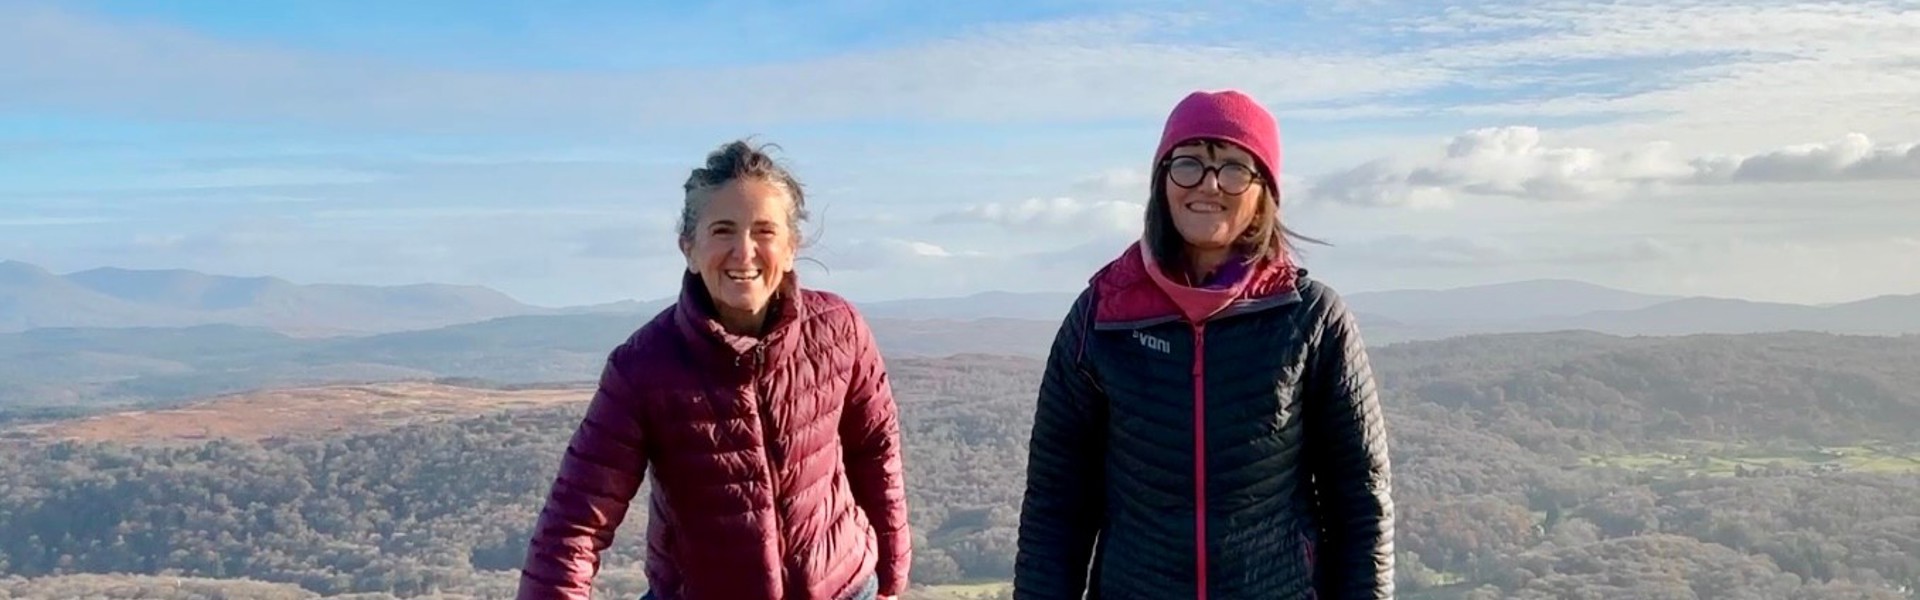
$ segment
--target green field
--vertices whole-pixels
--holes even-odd
[[[1920,443],[1866,442],[1855,445],[1826,447],[1781,445],[1764,446],[1693,441],[1679,443],[1671,450],[1659,452],[1587,456],[1584,461],[1587,466],[1622,468],[1680,477],[1705,476],[1735,476],[1743,472],[1758,475],[1788,472],[1802,474],[1838,473],[1920,473]]]

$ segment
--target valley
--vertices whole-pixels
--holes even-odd
[[[1794,333],[1656,338],[1561,333],[1482,336],[1394,345],[1374,351],[1393,438],[1402,597],[1426,600],[1727,595],[1778,598],[1909,598],[1920,567],[1920,473],[1908,434],[1920,420],[1920,339]],[[152,590],[161,599],[223,589],[290,598],[505,598],[545,487],[588,394],[582,385],[502,386],[463,380],[429,379],[402,383],[334,384],[253,391],[161,409],[115,410],[91,417],[11,426],[0,503],[0,567],[17,578],[0,584],[14,598],[57,598],[109,585]],[[910,598],[940,600],[1002,599],[1011,568],[1033,391],[1041,373],[1035,357],[964,354],[889,359],[903,424],[916,552]],[[638,540],[645,513],[635,513],[609,553],[598,584],[609,597],[634,598],[643,588]],[[206,415],[235,415],[232,426]]]

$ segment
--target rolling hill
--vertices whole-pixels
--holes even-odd
[[[263,328],[298,337],[366,335],[427,330],[510,317],[650,316],[672,300],[661,298],[555,308],[527,305],[491,288],[430,284],[396,286],[297,284],[273,277],[229,277],[184,270],[137,270],[104,267],[60,276],[22,262],[0,262],[0,333],[46,328],[182,327],[204,325],[232,325]],[[1920,294],[1886,297],[1822,306],[1641,294],[1570,280],[1534,280],[1438,290],[1395,290],[1344,294],[1360,319],[1369,341],[1381,344],[1487,333],[1584,330],[1626,335],[1673,335],[1803,330],[1872,335],[1920,333]],[[998,331],[1009,322],[1058,322],[1076,295],[1070,292],[993,292],[958,297],[855,301],[870,318],[937,323],[956,335],[966,334],[963,322],[988,322],[981,327]],[[962,345],[970,349],[1003,352],[977,338]],[[942,346],[938,343],[900,339],[896,345]],[[567,321],[552,321],[548,324],[566,330]]]
[[[1644,308],[1679,299],[1679,297],[1643,294],[1618,290],[1588,283],[1568,280],[1533,280],[1437,290],[1404,290],[1354,293],[1347,297],[1356,312],[1376,314],[1402,322],[1439,326],[1467,324],[1490,324],[1554,317],[1567,317],[1602,311],[1625,311]]]
[[[592,380],[608,352],[651,316],[637,313],[588,313],[565,315],[516,316],[433,329],[357,337],[299,338],[255,326],[209,325],[179,328],[62,328],[0,334],[0,407],[95,407],[168,402],[266,387],[449,377],[473,378],[502,384]],[[1037,357],[1043,355],[1058,323],[1004,319],[958,321],[870,318],[877,342],[889,358],[981,353]]]
[[[1577,329],[1625,335],[1668,335],[1702,333],[1738,334],[1783,331],[1810,331],[1862,335],[1888,335],[1920,333],[1920,295],[1879,297],[1855,302],[1823,306],[1757,302],[1736,299],[1694,298],[1679,299],[1630,310],[1599,311],[1578,315],[1527,321],[1513,328],[1522,331]]]
[[[1637,339],[1578,332],[1492,335],[1395,345],[1375,354],[1393,453],[1398,597],[1414,600],[1722,597],[1901,600],[1920,583],[1920,447],[1909,438],[1920,417],[1920,337],[1865,337],[1794,333]],[[587,395],[580,388],[512,391],[426,382],[291,389],[242,394],[177,408],[11,427],[14,444],[0,445],[0,510],[0,593],[16,598],[148,597],[399,598],[511,598],[526,538]],[[914,532],[913,600],[1004,599],[1014,557],[1026,446],[1041,363],[1030,357],[958,355],[940,358],[905,357],[893,363]],[[647,511],[638,503],[607,552],[595,588],[608,597],[635,598],[646,585],[640,571]]]
[[[139,270],[101,268],[59,276],[26,262],[0,261],[0,332],[52,327],[175,327],[215,324],[261,327],[299,336],[362,334],[438,327],[511,315],[554,312],[550,309],[526,305],[487,287],[432,284],[392,286],[318,284],[295,284],[279,278],[219,276],[184,270]]]

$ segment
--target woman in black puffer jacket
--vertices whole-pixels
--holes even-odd
[[[1230,91],[1192,93],[1173,109],[1157,150],[1143,238],[1094,275],[1064,321],[1053,344],[1036,407],[1015,569],[1014,597],[1019,600],[1098,598],[1196,599],[1391,598],[1393,594],[1393,509],[1386,429],[1367,355],[1354,318],[1336,293],[1295,265],[1279,217],[1280,138],[1274,118],[1246,94]]]

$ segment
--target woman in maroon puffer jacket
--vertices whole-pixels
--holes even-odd
[[[760,150],[735,141],[716,151],[687,179],[678,242],[688,261],[680,298],[611,352],[590,405],[569,444],[533,535],[519,584],[519,599],[587,599],[600,559],[649,468],[653,477],[647,532],[649,596],[661,600],[828,600],[892,598],[905,588],[910,560],[909,534],[897,420],[886,371],[865,321],[838,295],[799,287],[792,269],[805,210],[802,188],[790,174]]]

